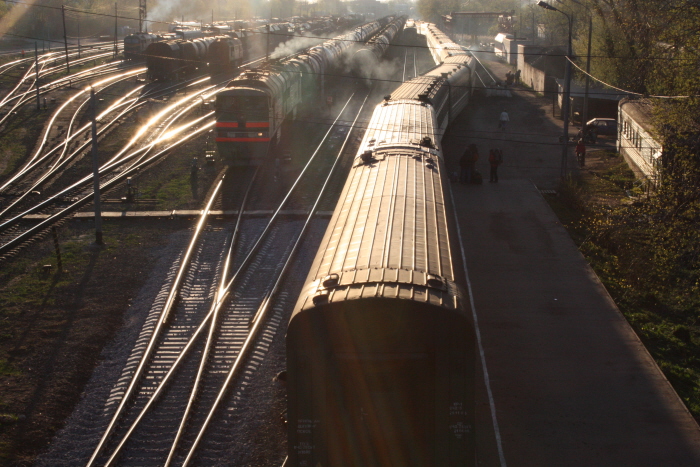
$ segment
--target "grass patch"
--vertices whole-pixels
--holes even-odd
[[[0,359],[0,375],[5,376],[11,376],[20,375],[22,371],[20,371],[13,366],[4,359]]]
[[[123,314],[149,274],[157,249],[167,240],[169,228],[186,228],[187,224],[174,221],[166,226],[161,221],[113,222],[106,220],[102,227],[106,247],[94,248],[94,228],[91,222],[71,222],[60,228],[59,235],[63,268],[58,272],[52,237],[37,242],[13,261],[3,263],[0,272],[0,383],[3,389],[0,395],[0,465],[31,465],[35,455],[44,448],[72,410],[99,359],[103,346],[110,341],[122,324]],[[53,264],[50,274],[44,273],[42,265]]]
[[[560,185],[559,196],[547,198],[551,206],[597,274],[631,325],[695,418],[700,420],[700,271],[697,208],[684,203],[682,216],[661,193],[650,197],[634,197],[641,194],[640,185],[619,155],[607,153],[594,157],[578,177]]]
[[[17,111],[18,114],[9,119],[0,137],[0,178],[4,178],[17,170],[21,165],[34,147],[42,132],[44,123],[49,114],[45,111],[36,111],[35,107],[30,105],[26,105]]]

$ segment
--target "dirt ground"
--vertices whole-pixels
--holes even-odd
[[[91,222],[72,221],[59,230],[63,269],[59,272],[51,238],[38,243],[20,259],[0,267],[0,320],[3,324],[0,333],[0,459],[0,464],[10,466],[31,465],[34,456],[46,446],[80,397],[80,392],[98,361],[102,346],[110,340],[122,324],[122,315],[148,275],[153,262],[170,231],[187,227],[185,221],[106,222],[104,228],[105,248],[93,246],[94,234]],[[50,272],[44,272],[44,265],[52,265]]]

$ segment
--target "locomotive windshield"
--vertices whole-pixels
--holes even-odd
[[[268,117],[267,100],[267,96],[261,95],[256,96],[244,95],[219,95],[216,101],[216,112],[219,120],[238,120],[242,119],[249,120],[255,120],[259,119],[266,120]]]

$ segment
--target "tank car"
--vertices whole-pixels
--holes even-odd
[[[181,41],[175,40],[170,41],[156,42],[148,46],[144,53],[146,57],[147,71],[148,78],[152,80],[162,80],[171,79],[178,72],[181,65]]]
[[[354,75],[363,78],[370,78],[373,73],[378,67],[381,60],[389,46],[397,35],[402,29],[406,19],[403,15],[395,19],[388,24],[378,33],[369,40],[352,55],[351,62],[351,68]]]
[[[230,82],[226,89],[217,94],[216,103],[217,134],[216,139],[219,155],[231,165],[260,165],[267,154],[270,146],[279,140],[283,121],[289,116],[295,116],[303,101],[311,101],[323,86],[324,75],[334,66],[340,66],[341,56],[351,47],[372,32],[379,30],[379,24],[360,28],[311,48],[291,58],[269,65],[265,68],[244,73]]]
[[[188,41],[174,40],[154,43],[149,46],[144,53],[146,57],[147,69],[147,75],[150,80],[165,80],[174,79],[180,75],[190,73],[205,66],[207,57],[208,46],[218,38],[212,37],[210,38],[201,38]]]
[[[128,35],[124,39],[124,57],[128,60],[135,60],[143,58],[143,53],[151,43],[160,41],[161,39],[160,35],[145,33],[137,33]]]
[[[201,38],[185,41],[182,44],[182,65],[181,67],[184,73],[191,73],[206,66],[208,54],[209,45],[214,42],[217,38],[211,37],[206,38]]]
[[[173,31],[177,38],[181,40],[188,40],[200,38],[204,37],[204,32],[200,29],[181,28],[183,29],[176,29]]]
[[[440,467],[475,466],[475,335],[468,302],[460,285],[464,283],[450,198],[445,195],[449,183],[440,147],[444,128],[466,104],[467,98],[454,92],[460,88],[468,95],[473,63],[466,54],[404,84],[375,109],[333,215],[291,317],[287,332],[288,442],[288,466],[401,466]]]

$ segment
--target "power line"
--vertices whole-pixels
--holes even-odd
[[[66,6],[64,11],[71,12],[77,12],[90,15],[121,19],[139,21],[139,18],[135,18],[91,11],[78,9],[70,6]],[[57,10],[61,10],[61,8],[47,5],[34,4],[18,0],[4,0],[8,3],[10,3]],[[655,60],[688,61],[696,64],[696,59],[690,58],[647,57],[643,60]],[[590,58],[604,59],[635,60],[639,60],[639,58],[620,56],[598,56],[594,55]],[[289,36],[289,34],[280,33],[276,32],[256,31],[249,27],[248,31],[254,34],[264,34]],[[169,25],[176,25],[180,23],[174,22],[150,20],[144,20],[150,23]],[[439,50],[436,48],[427,46],[415,45],[403,45],[404,47],[419,48],[423,48],[431,50]],[[331,39],[323,36],[295,35],[291,35],[293,37],[301,37],[321,39]],[[565,57],[566,53],[558,54],[527,54],[533,56],[561,56]],[[481,53],[485,53],[496,54],[496,51],[475,51]],[[345,40],[352,42],[361,42],[353,40]]]

